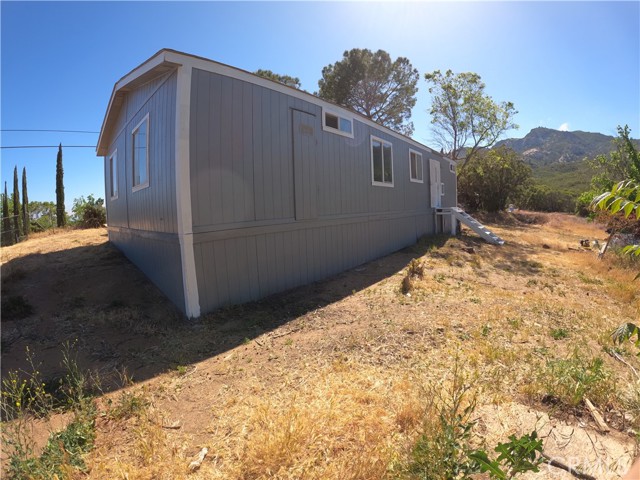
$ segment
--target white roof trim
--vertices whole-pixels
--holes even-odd
[[[151,72],[157,67],[171,65],[195,68],[248,82],[257,85],[306,101],[356,120],[374,128],[383,128],[388,135],[402,140],[417,148],[428,151],[442,159],[452,162],[451,160],[435,150],[395,131],[374,122],[358,113],[315,96],[309,93],[256,75],[247,71],[208,59],[168,49],[163,49],[119,80],[114,87],[105,116],[101,130],[96,151],[99,156],[107,154],[107,145],[103,145],[105,132],[108,126],[116,95],[140,77]]]
[[[177,67],[180,63],[174,64],[166,59],[168,51],[162,50],[155,55],[117,81],[114,86],[100,132],[96,149],[97,156],[107,155],[107,151],[108,145],[104,145],[104,136],[108,129],[112,115],[119,111],[120,105],[116,105],[115,103],[119,96],[123,94],[127,87],[138,79],[151,72],[161,66],[166,66],[173,65]],[[179,58],[174,56],[173,58]]]

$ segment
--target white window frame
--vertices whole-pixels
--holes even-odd
[[[394,180],[393,155],[393,144],[389,141],[382,138],[371,135],[370,140],[371,169],[371,173],[372,185],[377,186],[390,187],[394,187]],[[391,148],[391,182],[381,182],[375,181],[374,176],[374,166],[373,143],[376,141],[382,143],[383,145],[386,144]],[[382,148],[382,152],[383,156],[382,158],[383,178],[384,180],[384,148]]]
[[[354,138],[354,120],[352,116],[349,116],[339,112],[336,110],[327,109],[323,107],[322,112],[322,124],[323,130],[332,133],[344,136],[350,138]],[[338,129],[326,125],[326,118],[327,114],[338,118]],[[349,122],[351,126],[351,133],[340,129],[340,120],[344,120]]]
[[[131,140],[132,164],[131,168],[132,180],[132,193],[149,187],[150,183],[149,156],[150,158],[149,145],[150,129],[149,114],[148,112],[141,121],[136,126],[132,131],[131,136]],[[135,135],[145,121],[147,123],[146,146],[146,171],[147,175],[146,182],[135,185],[135,164],[136,160],[135,155]]]
[[[117,157],[117,148],[108,158],[109,180],[109,187],[110,199],[115,201],[118,197],[118,193],[119,185],[118,180]],[[114,178],[115,180],[115,190],[114,187]]]
[[[456,173],[455,172],[455,171],[453,163],[451,163],[449,164],[450,168],[450,172]]]
[[[418,151],[413,149],[409,149],[409,165],[410,181],[416,183],[424,183],[424,163],[422,153]],[[412,154],[419,157],[420,163],[420,170],[421,178],[414,178],[411,170]]]

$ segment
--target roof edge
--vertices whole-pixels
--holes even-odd
[[[103,156],[107,154],[108,145],[105,144],[105,135],[112,120],[119,113],[120,107],[118,103],[118,97],[122,97],[129,87],[138,80],[151,74],[160,67],[165,67],[173,66],[177,67],[182,65],[175,60],[179,60],[174,54],[170,60],[167,56],[175,51],[167,49],[162,49],[119,79],[114,85],[101,128],[96,148],[96,152],[97,156]]]
[[[343,110],[356,117],[360,122],[384,129],[393,136],[406,141],[417,147],[422,148],[439,157],[450,162],[455,165],[454,161],[438,151],[388,127],[381,125],[353,110],[316,96],[308,92],[268,79],[258,76],[251,72],[204,57],[167,48],[163,48],[144,62],[119,79],[115,84],[104,119],[96,149],[97,156],[103,156],[107,154],[108,145],[104,145],[104,135],[110,121],[119,111],[119,107],[114,103],[119,94],[123,96],[127,88],[138,79],[149,74],[159,67],[172,65],[178,67],[186,64],[190,64],[195,67],[206,65],[213,65],[222,70],[243,77],[249,76],[251,83],[259,84],[271,89],[299,97],[321,106],[325,104],[329,106]]]

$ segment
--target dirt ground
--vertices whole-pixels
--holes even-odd
[[[146,415],[117,423],[106,415],[98,416],[96,446],[88,461],[90,478],[393,478],[393,468],[411,448],[421,424],[417,417],[429,388],[449,386],[453,364],[462,361],[478,396],[478,438],[491,445],[535,428],[545,437],[545,452],[603,478],[619,478],[637,452],[637,444],[630,432],[624,398],[639,390],[629,365],[639,371],[640,363],[629,346],[626,365],[606,353],[611,330],[624,321],[637,322],[640,300],[632,272],[611,261],[598,261],[593,250],[580,247],[580,239],[606,239],[601,227],[564,214],[522,214],[484,219],[507,243],[501,247],[489,245],[467,230],[458,238],[437,237],[329,279],[248,304],[226,308],[192,322],[184,319],[165,297],[109,243],[105,229],[61,231],[2,249],[2,372],[26,370],[25,352],[28,347],[48,384],[63,376],[62,352],[66,343],[77,357],[78,365],[101,379],[99,405],[106,410],[126,394],[144,396],[149,406]],[[624,393],[605,392],[595,402],[613,431],[600,434],[586,409],[560,410],[545,401],[544,386],[537,373],[551,359],[574,357],[579,354],[601,357]],[[424,278],[414,278],[408,292],[401,291],[408,264],[415,257],[425,264]],[[4,301],[21,295],[33,310],[26,316],[5,311]],[[185,472],[190,458],[206,445],[210,453],[197,474]],[[524,478],[564,479],[571,476],[548,468]],[[42,443],[51,424],[38,426],[36,440]]]

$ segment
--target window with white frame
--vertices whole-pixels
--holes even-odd
[[[409,151],[410,167],[410,181],[419,183],[423,183],[423,161],[422,154],[414,150],[410,149]]]
[[[323,110],[323,130],[352,138],[353,138],[353,119],[333,111]]]
[[[117,199],[118,195],[118,186],[117,153],[116,149],[113,154],[109,157],[108,161],[109,175],[109,181],[110,197],[112,200]]]
[[[147,114],[144,118],[132,131],[132,147],[133,181],[133,192],[149,186],[149,115]]]
[[[371,136],[371,151],[372,173],[372,185],[393,187],[393,164],[392,143],[377,137]]]

